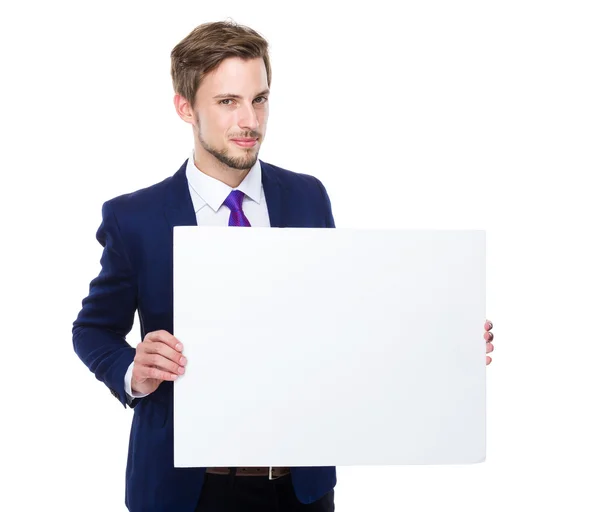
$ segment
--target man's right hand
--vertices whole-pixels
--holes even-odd
[[[132,390],[138,393],[149,394],[155,391],[164,380],[174,381],[184,373],[187,360],[182,354],[183,346],[176,337],[164,330],[148,332],[143,341],[136,346],[131,384]]]

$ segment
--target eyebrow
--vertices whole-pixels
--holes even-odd
[[[235,94],[220,94],[215,96],[214,95],[213,99],[220,99],[227,98],[240,99],[243,97],[242,96]],[[256,96],[260,96],[269,95],[270,92],[269,89],[265,89],[257,94]]]

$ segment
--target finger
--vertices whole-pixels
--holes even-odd
[[[495,338],[494,337],[493,333],[489,332],[490,331],[484,333],[484,339],[487,341],[491,341]]]
[[[491,357],[487,356],[486,357],[486,365],[489,365],[490,364],[492,360]]]
[[[484,325],[484,329],[487,331],[491,330],[493,326],[492,322],[488,320],[486,320],[486,323]]]
[[[141,353],[134,358],[134,360],[139,366],[149,368],[155,368],[175,374],[182,375],[185,371],[184,367],[158,353]]]
[[[137,366],[148,368],[154,368],[168,372],[174,375],[182,375],[186,372],[184,367],[187,363],[187,359],[178,352],[169,347],[167,344],[160,342],[151,342],[147,343],[142,343],[138,345],[134,359]],[[147,378],[148,372],[144,371],[143,375]]]
[[[179,376],[170,372],[148,366],[141,366],[137,371],[138,375],[140,375],[135,377],[139,379],[141,378],[145,379],[146,378],[155,379],[163,381],[172,381],[176,380]]]
[[[154,343],[149,343],[140,347],[144,353],[149,354],[159,354],[171,361],[181,366],[185,366],[187,363],[187,359],[179,351],[175,350],[166,344],[159,342],[152,342]]]
[[[146,339],[152,342],[161,342],[167,345],[173,349],[180,352],[183,350],[183,346],[179,340],[169,332],[165,330],[160,330],[158,331],[154,331],[147,334],[145,339]]]
[[[494,348],[493,344],[488,342],[487,344],[486,342],[486,353],[489,353],[493,351],[494,349]]]
[[[134,359],[133,376],[136,380],[141,380],[149,378],[163,380],[175,380],[179,375],[171,372],[164,368],[154,366],[149,358],[154,357],[141,353],[136,355]]]

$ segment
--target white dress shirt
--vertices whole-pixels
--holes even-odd
[[[222,204],[233,189],[224,183],[205,174],[194,165],[194,152],[192,151],[189,157],[186,168],[186,176],[198,226],[228,226],[230,209]],[[242,208],[251,225],[255,227],[271,227],[262,182],[262,170],[258,159],[245,178],[235,190],[241,190],[245,195],[243,199]],[[132,398],[140,398],[147,395],[133,392],[131,386],[133,366],[133,361],[125,374],[125,392]]]

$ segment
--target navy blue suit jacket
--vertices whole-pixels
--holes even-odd
[[[136,310],[139,315],[142,340],[150,331],[165,330],[173,334],[173,226],[197,225],[185,172],[187,159],[174,175],[150,187],[106,201],[102,207],[102,221],[95,237],[103,247],[100,274],[91,281],[88,296],[82,300],[82,308],[73,324],[73,342],[76,353],[95,375],[125,407],[130,406],[134,411],[130,435],[126,472],[126,504],[130,511],[193,511],[199,499],[206,468],[174,468],[173,439],[173,382],[163,381],[156,391],[145,397],[129,401],[124,388],[124,376],[135,355],[135,349],[128,344],[125,337],[131,331]],[[335,227],[328,195],[321,182],[312,176],[292,172],[261,161],[262,181],[272,227]],[[291,476],[296,495],[301,503],[311,503],[330,491],[336,485],[336,471],[333,467],[291,467]]]

